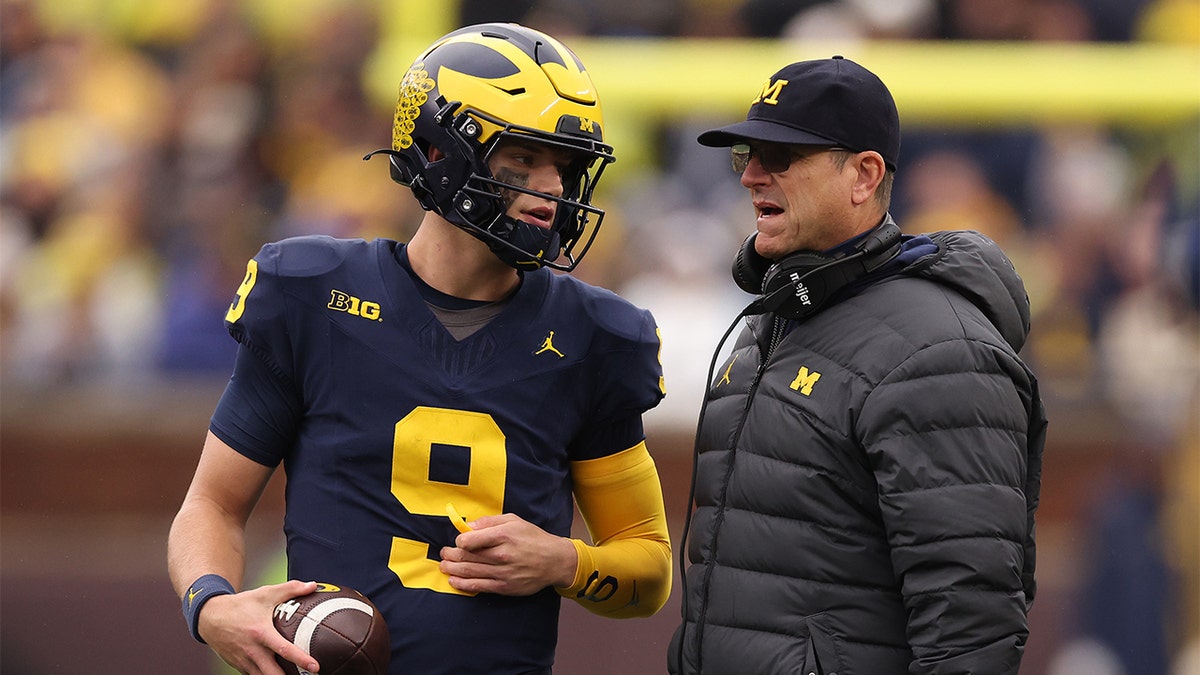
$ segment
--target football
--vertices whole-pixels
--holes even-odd
[[[278,604],[273,611],[274,627],[287,639],[314,657],[320,665],[320,675],[385,675],[390,659],[390,637],[382,616],[369,599],[355,590],[321,582],[316,591]],[[278,663],[288,675],[313,675],[308,671],[276,655]]]

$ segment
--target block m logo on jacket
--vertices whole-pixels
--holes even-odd
[[[821,372],[811,371],[805,366],[801,366],[799,370],[796,378],[789,384],[789,388],[797,391],[806,396],[811,395],[814,386],[821,376]]]

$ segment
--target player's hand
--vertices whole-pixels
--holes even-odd
[[[275,629],[272,619],[273,608],[281,602],[316,591],[317,583],[293,580],[281,584],[269,585],[235,594],[216,596],[204,603],[199,618],[198,631],[207,643],[220,658],[241,673],[248,675],[285,675],[275,659],[276,653],[300,667],[315,673],[319,670],[317,662],[301,649],[287,640]]]
[[[497,516],[485,516],[469,523],[472,530],[458,535],[454,547],[444,547],[441,552],[440,570],[449,576],[449,584],[459,590],[470,592],[484,592],[515,596],[531,595],[551,585],[565,587],[573,584],[579,557],[569,539],[553,535],[513,514],[505,514]]]

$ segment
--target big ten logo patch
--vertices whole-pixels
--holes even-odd
[[[380,304],[369,301],[365,301],[342,291],[333,288],[327,308],[374,321],[382,321]]]

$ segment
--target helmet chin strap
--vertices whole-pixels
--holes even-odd
[[[542,266],[542,261],[553,261],[559,256],[560,238],[557,232],[549,231],[522,221],[514,219],[506,215],[500,215],[492,227],[493,230],[497,225],[506,229],[508,234],[500,236],[501,242],[489,241],[489,247],[495,255],[508,265],[517,269],[535,269]],[[530,257],[528,252],[541,252],[541,258],[537,260]]]
[[[491,251],[504,263],[518,270],[531,270],[543,266],[544,261],[554,261],[559,255],[561,246],[559,234],[511,217],[505,214],[499,214],[485,227],[470,225],[459,225],[486,243]],[[540,252],[540,258],[532,258],[529,252]]]

